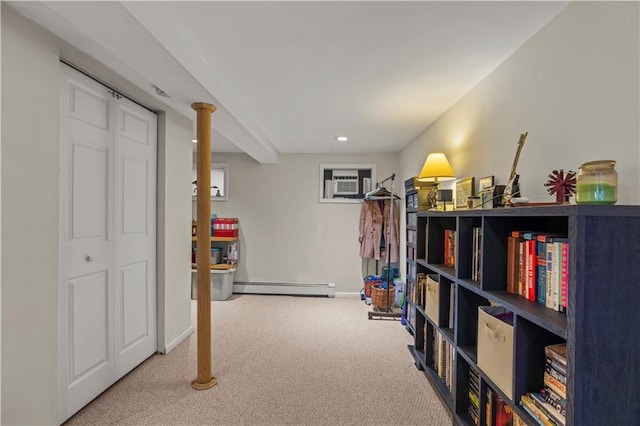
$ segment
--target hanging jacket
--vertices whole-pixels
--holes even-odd
[[[389,219],[391,200],[384,200],[384,209],[381,210],[378,200],[364,200],[361,207],[359,239],[360,241],[360,256],[364,258],[387,261],[387,256],[386,251],[388,247],[388,242],[391,241],[391,263],[398,262],[399,254],[399,241],[398,237],[399,227],[399,216],[398,203],[395,201],[393,212],[393,232],[389,233]],[[383,246],[381,249],[383,223],[384,223],[385,237]]]

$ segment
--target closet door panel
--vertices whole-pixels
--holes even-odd
[[[125,105],[121,105],[120,136],[144,145],[149,145],[153,133],[149,126],[155,125],[149,117],[146,111],[140,111],[137,106],[133,107],[129,107]]]
[[[121,236],[129,236],[135,239],[136,236],[147,236],[150,226],[147,209],[149,195],[148,192],[149,188],[148,175],[149,162],[144,159],[140,159],[123,157],[122,162],[123,179],[122,196],[120,210],[122,230],[120,230]]]
[[[148,301],[147,295],[149,291],[148,268],[148,264],[145,260],[130,265],[126,265],[121,268],[121,287],[120,292],[122,296],[123,336],[123,343],[122,352],[126,351],[133,346],[139,341],[148,337],[150,333],[150,326],[148,319],[150,308]]]
[[[71,166],[73,177],[71,195],[71,215],[72,220],[71,239],[99,238],[107,241],[107,213],[108,149],[104,147],[93,147],[72,141]]]
[[[61,67],[60,208],[59,283],[59,325],[59,419],[63,420],[75,412],[113,383],[115,368],[113,356],[113,308],[114,304],[113,277],[113,172],[113,129],[111,108],[113,101],[106,88],[83,75],[66,67]]]
[[[72,319],[70,326],[69,350],[71,355],[70,362],[70,382],[72,387],[81,381],[83,377],[105,366],[109,361],[109,318],[108,314],[109,308],[105,302],[108,289],[108,271],[105,270],[75,278],[68,281],[69,309],[69,314]]]
[[[92,82],[82,81],[80,77],[69,81],[69,100],[68,104],[69,110],[69,116],[88,125],[104,130],[109,131],[110,125],[110,116],[109,111],[111,98],[103,86],[97,86]]]
[[[115,148],[116,165],[114,175],[116,207],[118,206],[115,218],[115,242],[117,249],[115,264],[118,271],[116,275],[116,298],[121,302],[116,312],[116,373],[119,378],[125,374],[156,351],[156,322],[155,318],[156,288],[156,258],[155,239],[156,217],[156,142],[157,122],[155,114],[125,99],[120,99],[116,107],[115,116],[116,139]]]

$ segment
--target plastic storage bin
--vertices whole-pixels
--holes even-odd
[[[218,237],[229,237],[231,238],[238,237],[238,218],[224,218],[220,217],[216,218],[213,224],[213,236]]]
[[[214,301],[223,301],[228,299],[232,294],[235,269],[230,269],[226,270],[211,270],[211,280],[210,284],[211,300]],[[197,300],[197,271],[192,270],[191,291],[191,300]]]

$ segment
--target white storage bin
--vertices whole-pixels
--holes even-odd
[[[211,270],[210,286],[211,298],[212,301],[223,301],[228,299],[232,294],[235,268],[231,269],[225,270]],[[192,270],[191,289],[191,300],[197,300],[197,271]]]
[[[503,307],[495,306],[479,306],[478,311],[478,339],[477,352],[478,366],[509,398],[513,398],[514,347],[513,315]],[[508,323],[497,317],[505,317]]]

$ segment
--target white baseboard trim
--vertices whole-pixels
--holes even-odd
[[[267,294],[288,295],[311,296],[318,296],[335,297],[335,283],[280,283],[258,282],[234,282],[233,287],[233,293],[244,294]]]
[[[172,340],[172,341],[165,345],[164,350],[161,354],[167,354],[176,347],[183,341],[189,337],[194,331],[193,325],[189,325],[188,327]]]

